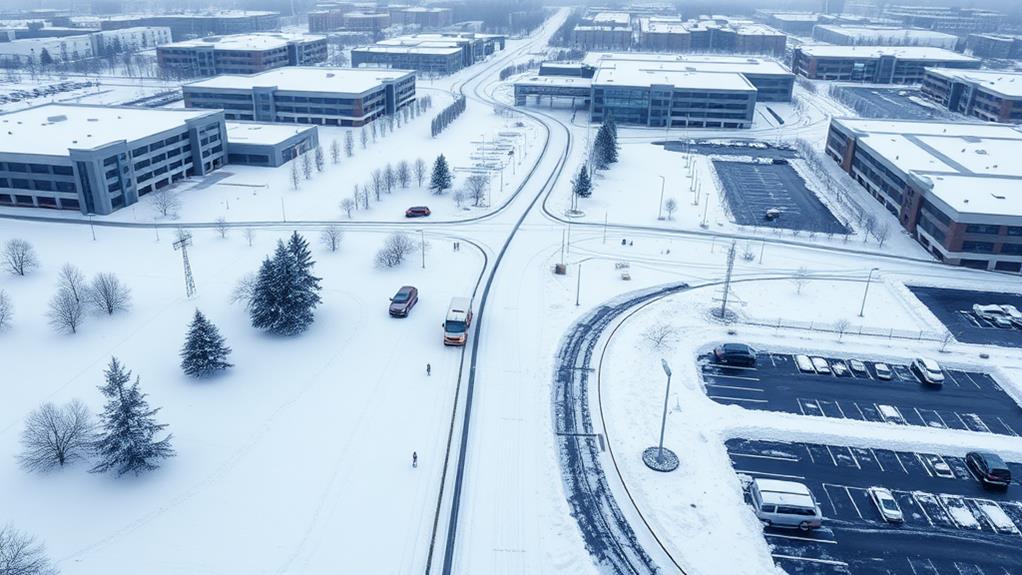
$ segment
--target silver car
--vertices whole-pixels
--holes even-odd
[[[810,490],[805,485],[796,482],[759,478],[755,478],[750,485],[750,495],[756,516],[766,526],[797,528],[803,531],[821,527],[823,518],[820,508]]]

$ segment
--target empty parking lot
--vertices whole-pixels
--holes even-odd
[[[941,389],[923,385],[905,363],[888,363],[893,372],[892,380],[878,380],[874,362],[865,360],[867,372],[863,374],[848,373],[842,376],[800,372],[792,354],[758,352],[756,368],[727,367],[714,364],[709,356],[703,357],[701,370],[707,395],[718,403],[739,405],[751,409],[786,412],[814,416],[975,431],[1014,436],[1022,435],[1022,409],[1000,386],[992,376],[986,373],[944,368],[946,380]],[[832,364],[836,358],[825,358]]]
[[[864,117],[876,118],[912,120],[932,120],[943,121],[959,119],[956,115],[950,112],[919,103],[924,100],[920,90],[905,87],[897,88],[885,88],[854,86],[840,86],[836,90],[847,95],[847,103],[854,106],[857,112]]]
[[[1022,488],[1017,479],[1022,472],[1022,465],[1010,463],[1015,481],[1006,491],[985,490],[958,456],[832,445],[732,439],[726,445],[734,470],[742,476],[796,481],[810,487],[825,517],[823,529],[808,533],[766,527],[764,533],[776,563],[790,573],[972,574],[1022,574],[1022,553],[1017,552],[1022,526]],[[866,491],[873,486],[888,488],[894,495],[906,519],[902,524],[885,523]]]
[[[1015,347],[1022,347],[1022,330],[1010,327],[999,327],[976,316],[972,311],[972,305],[997,305],[1010,304],[1022,309],[1022,295],[1015,293],[1009,293],[954,289],[918,286],[905,286],[930,309],[930,310],[960,342]]]
[[[803,179],[790,165],[713,160],[713,165],[723,185],[726,199],[735,222],[741,225],[775,227],[821,233],[848,233],[847,227],[843,226],[813,192],[807,188]],[[771,209],[780,210],[780,217],[768,221],[764,214]]]

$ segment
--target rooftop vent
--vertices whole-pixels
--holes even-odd
[[[1005,196],[991,193],[993,194],[990,195],[996,199],[1002,200],[1006,199]]]
[[[55,122],[60,122],[65,121],[67,120],[67,116],[62,114],[60,115],[51,116],[47,117],[47,121],[52,123]]]
[[[331,72],[330,72],[326,74],[327,79],[328,78],[331,78],[335,77],[335,74]]]
[[[88,117],[87,122],[97,122],[100,120],[97,118],[89,118]]]
[[[984,149],[976,149],[975,152],[976,153],[979,155],[986,155],[989,153]]]

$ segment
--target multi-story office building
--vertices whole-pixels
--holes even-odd
[[[203,175],[223,166],[225,155],[225,126],[223,112],[207,110],[125,108],[82,105],[48,104],[0,116],[0,131],[6,135],[0,139],[0,205],[76,210],[83,213],[106,214],[137,202],[139,197],[192,175]]]
[[[856,46],[923,46],[955,50],[960,40],[957,36],[931,30],[914,29],[885,26],[853,26],[831,25],[817,25],[813,32],[813,38],[822,42],[837,45]]]
[[[17,66],[35,64],[43,64],[67,62],[94,57],[92,38],[88,35],[81,35],[52,38],[39,38],[9,41],[11,42],[0,43],[0,63]]]
[[[757,17],[771,26],[786,33],[794,35],[807,37],[811,35],[813,30],[820,18],[820,14],[813,12],[794,12],[763,10],[756,10]]]
[[[813,79],[886,84],[901,84],[918,83],[922,81],[926,67],[941,67],[971,69],[979,68],[981,60],[939,48],[919,47],[805,45],[795,49],[793,55],[792,70],[797,74]]]
[[[965,51],[975,57],[994,59],[1017,59],[1022,58],[1022,37],[1014,35],[996,34],[971,34],[966,38]]]
[[[497,35],[472,33],[434,33],[403,36],[381,41],[371,46],[353,49],[351,53],[352,67],[369,66],[395,68],[442,75],[452,73],[482,60],[505,46],[505,37]]]
[[[572,32],[572,40],[575,47],[586,51],[596,49],[627,50],[633,46],[633,34],[632,29],[607,26],[587,25],[577,25]]]
[[[310,125],[304,126],[289,124],[278,124],[251,122],[226,122],[228,159],[229,164],[277,167],[282,165],[302,154],[318,147],[318,127]]]
[[[886,5],[883,9],[882,15],[887,18],[898,20],[906,26],[934,30],[962,36],[972,33],[992,32],[997,30],[1004,18],[1003,14],[990,10],[975,8],[917,5]]]
[[[1014,127],[998,124],[975,124],[849,119],[832,119],[825,151],[891,213],[898,217],[900,223],[916,240],[941,261],[973,268],[1018,272],[1022,269],[1022,164],[1017,161],[1018,151],[1022,145],[1022,134]]]
[[[307,14],[309,29],[309,33],[323,33],[342,29],[344,25],[344,12],[340,10],[314,10]]]
[[[173,38],[177,40],[214,35],[226,35],[278,30],[280,26],[280,14],[276,12],[231,10],[224,11],[194,12],[175,14],[149,15],[123,15],[97,19],[89,19],[84,21],[90,23],[98,22],[103,31],[135,27],[162,26],[170,27]]]
[[[222,109],[226,119],[232,120],[346,126],[361,126],[381,116],[392,114],[415,101],[415,73],[407,70],[357,69],[284,67],[253,75],[223,75],[182,86],[186,108],[199,108]]]
[[[997,71],[963,70],[936,68],[928,68],[922,86],[922,93],[951,111],[993,122],[1014,123],[1022,123],[1022,73],[1013,73]]]
[[[411,6],[392,6],[387,9],[391,25],[416,26],[425,29],[433,29],[445,27],[451,25],[453,21],[451,8]]]
[[[93,42],[93,50],[98,56],[109,52],[138,51],[160,46],[172,42],[172,33],[169,27],[163,26],[153,26],[151,27],[137,27],[100,31],[90,35]]]
[[[283,66],[299,66],[325,62],[327,54],[327,42],[325,36],[279,33],[255,33],[229,36],[215,36],[163,45],[157,49],[158,61],[161,68],[185,71],[194,76],[209,76],[219,74],[251,74]]]
[[[639,19],[639,36],[638,45],[642,50],[664,52],[689,52],[692,47],[692,34],[684,21],[674,18],[647,17]]]
[[[352,31],[357,31],[374,33],[382,30],[390,25],[390,15],[384,12],[349,12],[342,15],[343,28]]]

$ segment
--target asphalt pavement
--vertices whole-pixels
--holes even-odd
[[[916,286],[905,286],[939,319],[958,341],[965,343],[985,344],[1009,347],[1022,347],[1022,329],[1015,327],[998,327],[976,316],[972,311],[972,305],[1011,304],[1022,310],[1022,294]]]

